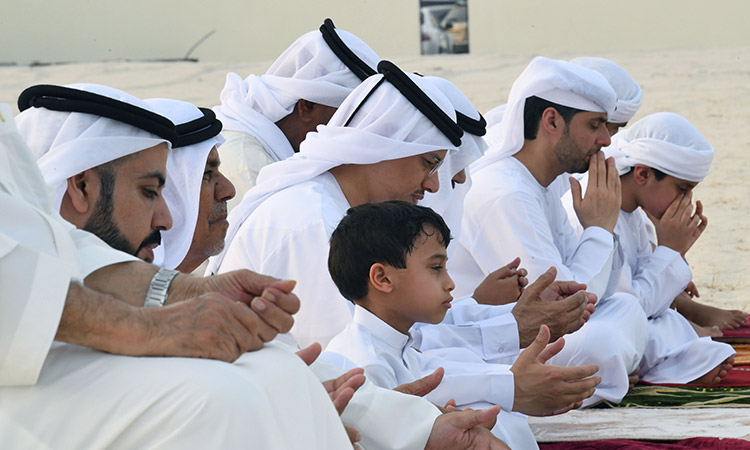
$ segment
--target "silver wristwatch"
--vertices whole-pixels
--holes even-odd
[[[144,307],[162,307],[164,304],[168,296],[168,289],[174,279],[180,272],[178,271],[164,268],[160,268],[156,273],[152,279],[144,303]]]

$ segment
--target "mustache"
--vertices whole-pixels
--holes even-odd
[[[148,246],[152,244],[156,244],[157,246],[161,244],[161,235],[160,230],[153,230],[144,240],[139,247],[138,251],[143,248]]]
[[[210,223],[222,217],[227,215],[227,202],[221,202],[216,205],[209,215],[208,220]]]

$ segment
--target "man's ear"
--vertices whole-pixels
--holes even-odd
[[[94,186],[94,170],[90,169],[75,175],[67,179],[67,186],[65,196],[69,198],[69,203],[78,214],[85,214],[91,210],[95,203],[95,198],[94,190],[99,191]]]
[[[564,129],[565,121],[561,114],[553,107],[548,107],[543,112],[540,121],[539,131],[543,131],[547,134],[556,136],[561,135]]]
[[[313,120],[313,114],[316,103],[301,99],[297,103],[296,108],[298,117],[303,123],[307,123]]]
[[[641,164],[636,164],[632,169],[633,174],[633,178],[637,185],[642,186],[646,184],[653,175],[650,168],[648,166]]]
[[[380,263],[376,263],[371,266],[369,273],[369,281],[372,288],[384,293],[390,293],[393,289],[393,281],[390,275],[390,268]]]

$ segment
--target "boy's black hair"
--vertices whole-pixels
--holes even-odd
[[[552,107],[562,116],[566,124],[569,124],[574,115],[582,111],[582,110],[561,105],[540,98],[532,95],[525,100],[524,113],[524,139],[532,140],[537,137],[539,126],[543,113],[547,108]]]
[[[331,236],[328,266],[331,277],[343,296],[351,301],[362,299],[368,294],[369,272],[372,265],[376,263],[386,264],[398,268],[406,268],[407,255],[413,251],[417,238],[421,235],[437,232],[440,241],[446,248],[451,238],[450,230],[441,216],[429,208],[402,201],[391,201],[380,203],[369,203],[350,208]],[[435,231],[425,231],[429,226]]]

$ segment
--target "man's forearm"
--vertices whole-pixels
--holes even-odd
[[[103,267],[91,273],[85,280],[85,286],[97,291],[108,294],[133,306],[143,306],[150,283],[159,268],[154,265],[139,261],[131,261],[111,265]],[[180,274],[172,282],[168,291],[169,295],[167,303],[183,300],[202,294],[196,290],[195,278],[185,274]]]
[[[144,317],[138,309],[108,295],[71,282],[55,340],[88,347],[116,354],[134,354],[133,349],[138,347],[140,342],[147,334],[148,326]]]

